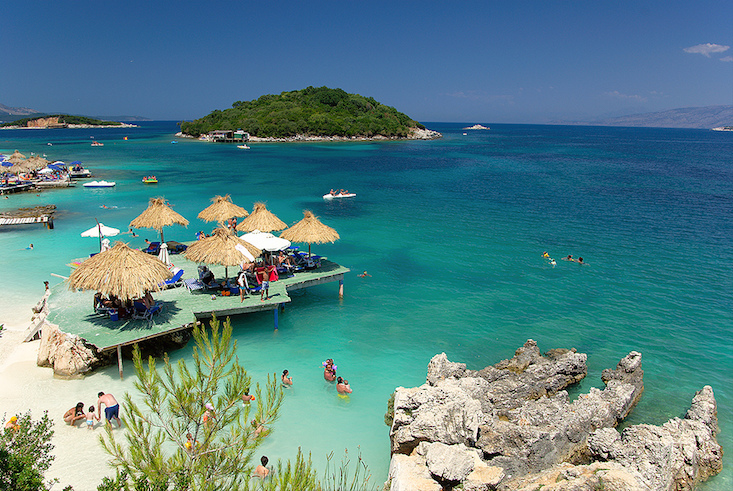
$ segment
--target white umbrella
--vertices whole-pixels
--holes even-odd
[[[167,243],[163,242],[160,246],[160,250],[158,256],[158,257],[162,263],[163,262],[167,266],[171,266],[171,262],[170,262]]]
[[[102,250],[102,238],[115,236],[119,234],[121,230],[110,227],[108,227],[98,221],[97,226],[96,226],[86,231],[81,233],[81,237],[98,237],[100,242],[100,253]]]
[[[52,173],[55,171],[47,166],[46,168],[44,168],[37,172],[40,174],[47,174]]]
[[[246,247],[240,244],[234,245],[236,250],[243,254],[244,257],[251,262],[255,260],[254,256],[246,249]]]
[[[120,230],[115,228],[109,227],[99,222],[98,225],[86,231],[81,233],[81,237],[112,237],[118,235],[120,232]]]
[[[259,229],[239,237],[242,239],[260,249],[271,252],[276,251],[280,251],[290,247],[291,242],[285,239],[275,236],[268,232],[260,232]]]

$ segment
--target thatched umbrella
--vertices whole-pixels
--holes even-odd
[[[164,197],[150,198],[148,208],[130,223],[128,227],[135,228],[149,228],[159,231],[161,236],[161,243],[164,243],[163,232],[163,227],[175,224],[183,225],[184,227],[188,225],[189,221],[173,210],[165,201]]]
[[[210,237],[206,237],[191,244],[183,254],[187,259],[197,263],[216,264],[225,266],[225,274],[228,280],[228,266],[240,265],[245,260],[245,256],[236,247],[243,247],[255,258],[259,256],[262,252],[261,250],[238,237],[225,228],[216,228]]]
[[[329,242],[333,243],[340,238],[339,234],[332,228],[321,223],[315,215],[310,210],[304,210],[304,218],[294,225],[282,232],[280,237],[294,242],[303,242],[308,243],[309,249],[308,253],[310,257],[311,245],[313,243],[320,244]]]
[[[24,161],[22,164],[25,167],[30,171],[42,169],[47,166],[50,162],[44,158],[36,155],[34,155]]]
[[[8,158],[6,160],[14,164],[18,164],[24,162],[26,158],[25,155],[21,154],[18,150],[15,150],[13,154]]]
[[[238,231],[251,232],[258,230],[262,232],[269,232],[281,230],[287,228],[287,224],[280,219],[266,208],[266,204],[258,201],[254,206],[253,212],[239,224],[235,227]]]
[[[171,278],[172,274],[164,264],[156,257],[131,248],[122,242],[118,242],[110,249],[99,253],[81,263],[74,271],[69,278],[70,289],[82,289],[99,291],[104,295],[115,295],[123,301],[139,297],[146,291],[158,291],[164,280]]]
[[[232,203],[230,195],[221,196],[218,195],[211,199],[212,204],[203,210],[198,215],[199,218],[205,221],[223,223],[227,220],[233,217],[245,217],[250,214],[243,208]]]

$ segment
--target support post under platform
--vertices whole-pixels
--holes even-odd
[[[275,330],[278,330],[279,322],[278,324],[279,316],[280,305],[278,305],[274,310],[274,324]]]
[[[339,298],[342,299],[343,299],[343,278],[339,280]]]
[[[118,345],[117,348],[118,366],[120,378],[122,381],[123,377],[123,365],[121,351],[121,345]]]

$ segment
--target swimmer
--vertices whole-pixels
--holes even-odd
[[[251,402],[255,400],[255,396],[249,394],[248,390],[245,390],[245,392],[243,396],[242,394],[243,405],[247,405]]]
[[[32,242],[27,249],[32,250],[34,249],[34,246]]]
[[[550,258],[549,254],[545,251],[544,253],[543,251],[542,257],[545,258]]]
[[[289,372],[287,369],[283,371],[281,378],[283,386],[292,386],[293,382],[292,377],[288,377]]]
[[[348,394],[352,393],[352,390],[349,385],[347,380],[342,379],[342,377],[338,377],[337,382],[336,388],[338,393],[341,394]]]
[[[373,275],[368,274],[367,271],[364,271],[364,272],[356,276],[363,278],[366,277],[370,277]]]
[[[576,260],[574,259],[573,259],[572,255],[568,255],[567,257],[563,258],[563,260],[574,262]]]
[[[555,265],[556,267],[556,261],[554,259],[550,258],[549,264],[554,267]]]
[[[579,257],[577,261],[578,264],[582,265],[586,265],[588,263],[585,263],[582,257]]]

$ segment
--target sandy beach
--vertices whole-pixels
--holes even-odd
[[[46,410],[54,422],[54,434],[53,439],[55,460],[46,474],[46,479],[58,478],[60,483],[53,488],[60,489],[71,484],[76,491],[94,490],[105,475],[114,475],[114,470],[108,464],[109,459],[98,441],[98,436],[104,434],[103,423],[96,423],[94,431],[90,431],[84,426],[71,427],[63,421],[62,414],[81,400],[87,406],[96,405],[98,391],[110,392],[121,399],[125,391],[131,388],[131,377],[127,382],[119,380],[115,368],[101,370],[81,379],[65,380],[55,378],[52,369],[36,366],[36,360],[39,341],[23,342],[27,332],[28,320],[24,324],[18,319],[10,326],[5,315],[5,326],[0,335],[0,411],[8,419],[11,415],[25,412],[30,409],[33,418],[38,419]],[[30,312],[31,304],[16,309],[17,318],[23,312]]]

